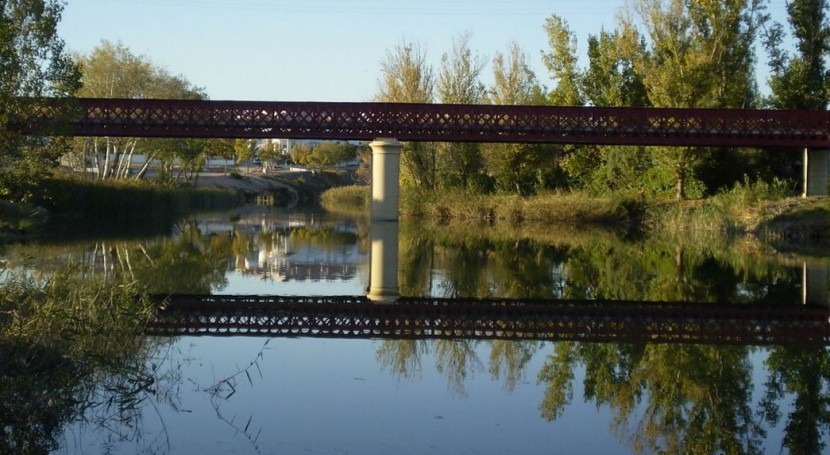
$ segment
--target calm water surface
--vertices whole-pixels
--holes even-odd
[[[52,453],[292,454],[437,453],[482,454],[523,453],[819,453],[826,449],[830,410],[830,356],[825,346],[731,346],[677,344],[558,342],[450,339],[412,340],[182,336],[146,338],[141,371],[125,369],[119,382],[110,372],[90,394],[98,404],[66,419],[55,438],[59,445]],[[596,231],[543,228],[439,227],[404,223],[399,228],[397,268],[400,291],[406,296],[667,300],[720,303],[802,305],[805,270],[826,277],[829,258],[821,254],[779,254],[757,243],[716,239],[639,239]],[[364,295],[370,286],[371,226],[361,220],[253,209],[237,213],[194,217],[176,225],[171,235],[135,240],[65,240],[9,248],[4,255],[11,264],[25,256],[60,258],[80,263],[91,275],[115,278],[127,274],[155,292],[285,295]],[[129,387],[141,377],[143,387]]]

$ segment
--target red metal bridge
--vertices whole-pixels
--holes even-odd
[[[786,304],[774,305],[669,302],[583,301],[554,301],[546,300],[402,298],[392,304],[378,304],[360,296],[305,297],[190,295],[157,296],[161,308],[146,330],[146,334],[168,336],[186,335],[351,338],[420,339],[438,338],[559,340],[638,343],[647,342],[739,344],[751,345],[784,344],[830,344],[830,307]]]
[[[69,128],[63,134],[86,136],[241,138],[299,138],[361,140],[389,137],[404,141],[549,143],[689,146],[722,146],[824,148],[830,147],[830,113],[821,111],[631,108],[375,103],[295,102],[117,99],[81,98],[70,103],[56,100],[36,117],[13,122],[9,127],[34,134],[48,128],[72,106]]]

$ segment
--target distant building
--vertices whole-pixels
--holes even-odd
[[[357,146],[363,145],[363,141],[353,140],[348,141],[334,140],[334,141],[314,139],[284,139],[275,138],[271,139],[261,139],[257,141],[257,147],[263,146],[266,144],[274,144],[277,151],[284,155],[289,155],[293,146],[300,145],[312,147],[325,142],[348,143]]]

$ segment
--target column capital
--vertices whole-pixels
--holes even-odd
[[[392,138],[380,137],[381,138],[376,138],[368,145],[376,152],[381,151],[377,149],[384,149],[388,148],[392,149],[396,148],[400,151],[401,144],[396,138]],[[393,152],[396,150],[383,150],[389,152]]]

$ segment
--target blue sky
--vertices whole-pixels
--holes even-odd
[[[453,38],[465,32],[471,33],[471,48],[490,61],[496,52],[507,52],[510,43],[515,40],[529,56],[537,76],[544,85],[552,86],[539,54],[547,48],[547,38],[543,30],[544,20],[554,13],[564,18],[576,34],[582,49],[589,34],[615,28],[615,17],[625,0],[333,0],[68,0],[59,31],[70,51],[87,54],[103,40],[122,43],[134,52],[206,89],[212,100],[327,101],[370,101],[376,93],[381,63],[386,53],[403,41],[418,43],[437,72],[442,54],[450,51]],[[785,0],[771,0],[774,15],[780,20],[786,20],[780,13]],[[489,78],[490,66],[484,72]]]

